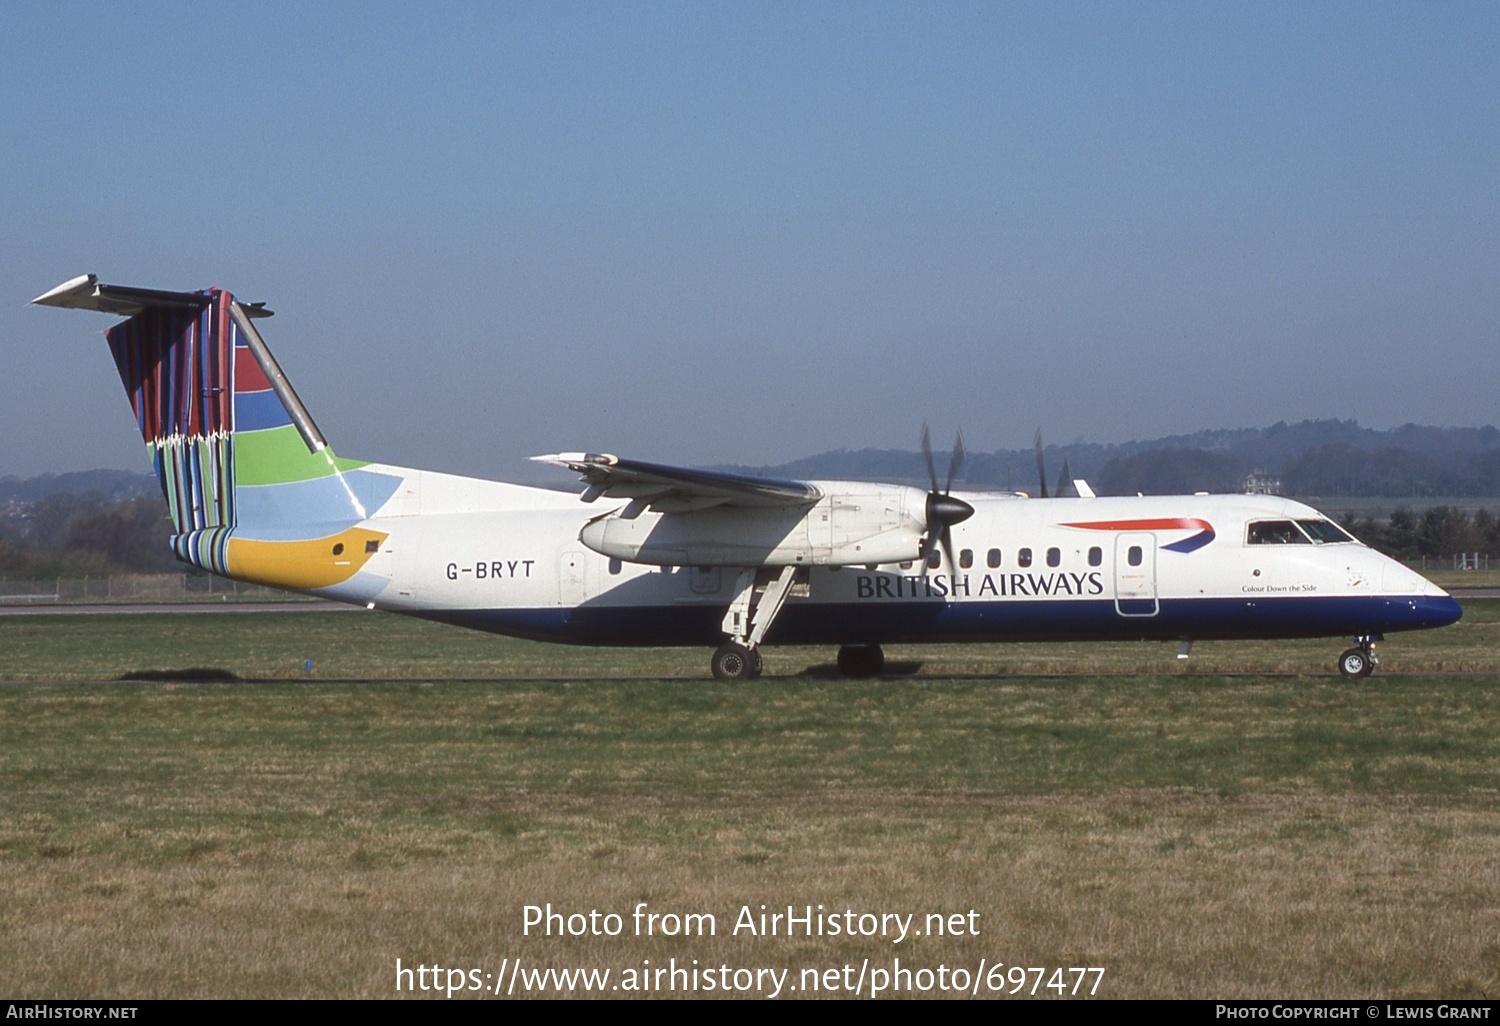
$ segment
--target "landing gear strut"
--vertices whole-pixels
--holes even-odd
[[[1345,677],[1368,677],[1379,662],[1374,652],[1376,637],[1363,636],[1355,639],[1357,647],[1351,648],[1342,653],[1338,661],[1338,668]]]
[[[741,569],[736,586],[736,595],[724,617],[722,628],[731,639],[715,650],[711,664],[714,678],[724,681],[738,681],[760,676],[763,669],[759,647],[790,591],[798,568],[792,565],[782,567],[777,578],[764,588],[757,601],[755,592],[756,568]]]
[[[883,651],[879,645],[844,645],[838,651],[837,664],[840,671],[846,677],[858,679],[870,678],[878,675],[884,667],[884,658]]]

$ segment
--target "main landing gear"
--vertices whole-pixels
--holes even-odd
[[[880,645],[870,644],[868,645],[844,645],[838,650],[837,663],[839,669],[847,678],[864,679],[877,676],[884,667],[884,655]]]
[[[763,665],[759,649],[751,649],[737,642],[727,642],[715,650],[712,659],[712,670],[715,678],[724,681],[739,681],[761,676]],[[837,664],[839,671],[846,677],[853,679],[866,679],[876,677],[884,669],[885,660],[881,646],[873,644],[843,645],[838,651]]]
[[[757,591],[757,568],[742,568],[737,580],[735,596],[724,617],[722,628],[728,639],[714,651],[710,667],[716,680],[732,682],[748,680],[761,676],[763,668],[759,647],[796,582],[800,568],[791,565],[780,568],[776,578]],[[839,669],[848,678],[868,678],[878,675],[884,667],[884,655],[880,646],[873,644],[851,644],[840,647],[837,660]]]
[[[736,681],[759,677],[763,667],[761,655],[758,649],[751,649],[737,642],[727,642],[715,650],[712,659],[712,672],[716,679],[726,681]]]
[[[776,579],[767,584],[757,597],[756,590],[757,568],[742,568],[737,581],[736,592],[723,621],[722,628],[731,639],[715,650],[711,663],[714,678],[723,681],[739,681],[761,676],[762,664],[759,647],[794,584],[798,568],[792,565],[782,567]]]
[[[1380,639],[1375,636],[1362,636],[1354,639],[1357,647],[1351,648],[1342,653],[1338,661],[1338,668],[1345,677],[1368,677],[1379,662],[1374,652],[1375,642]]]

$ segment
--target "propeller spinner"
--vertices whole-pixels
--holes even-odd
[[[926,497],[925,514],[927,533],[921,549],[921,558],[925,563],[940,544],[951,571],[958,566],[952,550],[951,527],[969,518],[974,512],[973,506],[951,495],[951,485],[961,469],[965,455],[961,431],[956,437],[945,483],[939,492],[928,427],[924,421],[921,437],[921,445],[932,488]]]

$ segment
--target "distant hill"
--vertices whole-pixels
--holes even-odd
[[[1100,495],[1169,494],[1197,491],[1234,492],[1255,489],[1302,497],[1415,499],[1430,497],[1500,497],[1500,430],[1493,426],[1474,428],[1437,428],[1410,424],[1388,430],[1363,429],[1355,420],[1310,420],[1292,424],[1281,422],[1266,428],[1219,429],[1124,443],[1046,444],[1044,451],[1048,490],[1054,490],[1065,459],[1073,477],[1086,478]],[[919,450],[864,449],[831,451],[775,465],[721,465],[717,469],[750,475],[799,479],[847,479],[926,485],[927,473]],[[99,470],[28,477],[0,477],[0,502],[32,503],[48,495],[98,495],[108,500],[161,496],[155,477],[149,473]],[[1038,477],[1032,447],[968,453],[960,485],[968,489],[1038,492]],[[940,477],[946,473],[950,440],[938,440],[934,457]]]
[[[13,475],[0,477],[0,502],[30,503],[52,495],[70,495],[81,496],[95,494],[112,501],[140,497],[161,496],[161,489],[154,474],[114,470],[93,470],[58,474],[49,473],[24,479]]]
[[[1311,420],[1289,425],[1282,421],[1268,428],[1220,429],[1126,443],[1047,444],[1044,451],[1049,490],[1054,489],[1065,457],[1073,476],[1087,479],[1099,494],[1166,494],[1200,490],[1235,492],[1256,486],[1285,495],[1348,497],[1500,496],[1500,429],[1490,426],[1479,428],[1441,428],[1407,425],[1385,431],[1364,428],[1352,420]],[[777,465],[723,467],[734,472],[775,477],[873,480],[923,485],[927,475],[920,451],[867,449],[833,451]],[[1032,448],[968,453],[961,483],[963,488],[1038,491],[1038,477]],[[940,443],[935,458],[940,476],[945,473],[948,447]]]

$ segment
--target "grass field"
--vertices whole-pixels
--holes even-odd
[[[0,616],[0,681],[116,680],[130,674],[181,679],[188,670],[211,671],[199,677],[324,680],[513,678],[680,677],[700,680],[708,674],[708,648],[654,649],[573,648],[500,637],[388,614],[360,611],[190,615]],[[1178,661],[1176,643],[887,646],[892,676],[1005,676],[1060,673],[1130,674],[1261,673],[1328,674],[1348,638],[1300,641],[1197,643],[1188,661]],[[1500,672],[1500,600],[1464,600],[1464,620],[1441,631],[1396,635],[1379,647],[1382,673],[1429,671]],[[766,650],[767,672],[775,676],[836,676],[834,647],[772,647]]]
[[[637,970],[671,964],[792,971],[890,967],[1103,966],[1100,997],[1493,997],[1500,988],[1500,602],[1472,602],[1459,626],[1391,641],[1377,677],[1349,682],[1331,672],[1338,642],[1198,646],[1184,667],[1170,645],[965,647],[892,650],[904,678],[854,683],[830,676],[831,650],[772,650],[767,680],[732,687],[705,681],[706,652],[561,650],[372,614],[0,618],[1,678],[0,739],[0,993],[36,997],[396,996],[396,963],[500,973],[516,957],[531,967]],[[731,933],[741,907],[884,913],[975,913],[976,937],[763,937]],[[550,904],[562,912],[620,912],[620,937],[524,935],[524,906]],[[650,911],[715,915],[714,937],[635,937],[630,912],[642,901]],[[168,682],[112,682],[143,670]]]

